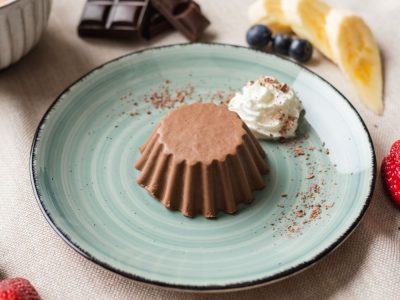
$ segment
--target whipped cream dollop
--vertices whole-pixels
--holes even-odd
[[[231,111],[235,111],[241,118],[257,138],[262,139],[266,139],[289,138],[294,136],[298,125],[298,120],[303,107],[300,101],[293,90],[286,84],[280,82],[274,78],[269,76],[264,76],[254,81],[250,81],[243,87],[242,92],[236,93],[229,103],[228,107]]]

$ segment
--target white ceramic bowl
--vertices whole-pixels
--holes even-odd
[[[16,62],[33,48],[39,40],[45,28],[46,28],[51,7],[52,0],[0,0],[0,70]]]

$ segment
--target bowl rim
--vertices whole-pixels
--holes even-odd
[[[4,8],[6,8],[12,6],[13,4],[17,4],[15,3],[22,1],[20,0],[6,0],[5,3],[6,4],[1,4],[0,2],[0,10]]]
[[[108,61],[92,69],[65,88],[55,99],[44,114],[36,129],[31,148],[29,164],[31,183],[36,200],[40,209],[46,220],[53,229],[61,238],[64,242],[81,255],[90,261],[114,273],[147,285],[183,292],[198,292],[202,293],[223,292],[235,291],[254,288],[270,284],[287,278],[297,274],[311,267],[338,248],[354,231],[360,223],[366,212],[371,202],[374,191],[377,178],[377,163],[374,145],[369,131],[360,114],[349,100],[334,86],[328,81],[313,71],[301,64],[280,55],[238,45],[223,43],[212,43],[200,42],[198,43],[178,43],[148,48],[131,52]],[[371,150],[371,180],[368,193],[361,210],[357,216],[344,233],[340,236],[330,245],[318,254],[310,259],[279,273],[254,280],[240,282],[222,285],[203,285],[199,286],[175,283],[170,283],[154,280],[123,271],[109,264],[94,257],[89,253],[73,242],[68,235],[61,230],[52,219],[42,201],[36,180],[35,172],[36,148],[39,141],[38,137],[49,114],[55,106],[72,87],[82,81],[88,76],[107,65],[117,61],[123,58],[155,50],[161,50],[165,48],[182,47],[190,47],[194,45],[226,47],[237,49],[245,49],[266,55],[275,57],[282,60],[296,65],[302,70],[318,78],[329,86],[349,105],[349,109],[353,110],[355,116],[360,122],[368,140]]]

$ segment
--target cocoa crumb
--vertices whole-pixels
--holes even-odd
[[[281,91],[285,93],[287,93],[289,90],[289,86],[285,83],[281,83],[280,88]]]
[[[287,228],[290,233],[299,233],[301,229],[302,228],[297,225],[292,225],[294,226],[290,225],[292,226],[288,226],[288,228]]]
[[[321,190],[320,186],[319,185],[314,183],[311,187],[314,192],[319,194]]]
[[[287,193],[283,193],[282,192],[281,197],[287,197],[289,195]]]
[[[312,179],[316,176],[313,174],[308,174],[306,177],[306,179]]]
[[[297,157],[305,154],[304,150],[302,148],[298,147],[297,147],[293,150],[294,152],[294,156]]]
[[[305,214],[306,213],[302,210],[297,211],[295,213],[296,217],[303,217]]]
[[[313,209],[309,217],[309,220],[312,220],[316,218],[320,215],[321,210],[321,206],[319,205],[314,205]]]
[[[178,91],[177,93],[176,91],[176,100],[181,103],[182,103],[185,97],[185,96],[182,92]]]

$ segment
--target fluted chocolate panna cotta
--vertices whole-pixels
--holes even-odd
[[[255,137],[236,113],[228,110],[225,106],[208,103],[197,103],[188,105],[183,105],[168,114],[156,127],[147,142],[140,148],[141,156],[134,166],[141,172],[137,180],[152,196],[162,202],[164,206],[172,210],[180,210],[185,216],[192,217],[199,213],[208,218],[213,218],[217,216],[218,212],[235,213],[239,203],[251,203],[253,199],[252,191],[266,187],[262,176],[269,171],[265,159],[265,154]]]

